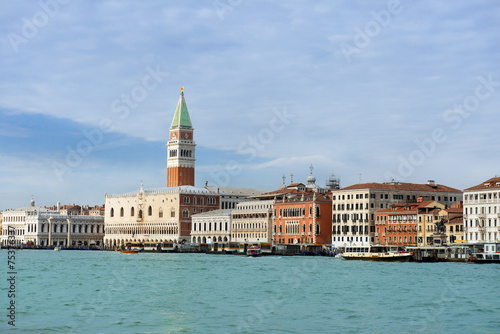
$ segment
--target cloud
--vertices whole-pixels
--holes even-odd
[[[200,175],[234,160],[265,188],[289,170],[304,170],[302,177],[307,177],[309,163],[316,165],[318,174],[327,175],[333,170],[347,183],[358,182],[358,173],[382,182],[384,173],[397,167],[398,157],[405,156],[415,148],[415,141],[425,137],[436,127],[448,128],[442,117],[444,112],[474,92],[478,76],[493,75],[494,80],[500,81],[497,63],[500,56],[497,34],[500,16],[496,2],[486,1],[477,4],[459,3],[450,8],[447,2],[402,2],[403,10],[375,33],[368,34],[366,46],[356,45],[357,33],[378,22],[373,15],[387,9],[387,2],[341,3],[295,1],[286,3],[255,1],[233,5],[221,16],[211,3],[151,1],[145,4],[129,1],[84,2],[74,0],[65,5],[15,53],[7,37],[1,40],[0,102],[2,126],[0,130],[0,154],[44,152],[65,160],[66,146],[74,147],[82,138],[81,130],[98,129],[101,122],[109,120],[113,126],[104,143],[95,148],[88,161],[97,164],[87,172],[106,176],[119,165],[138,165],[138,159],[154,159],[155,165],[139,170],[137,174],[154,171],[160,180],[165,158],[164,148],[172,116],[182,85],[194,126]],[[450,186],[467,187],[461,176],[469,172],[462,158],[478,159],[490,174],[500,160],[492,153],[486,157],[476,152],[493,151],[498,130],[491,124],[498,124],[499,87],[457,131],[447,132],[450,140],[410,177],[416,182],[431,174],[448,181]],[[286,109],[296,117],[256,154],[256,159],[250,162],[237,148],[268,127],[274,110]],[[0,29],[5,33],[23,34],[23,17],[30,18],[41,9],[39,3],[10,3],[0,14]],[[146,89],[147,76],[158,67],[165,74],[153,89]],[[358,49],[347,62],[340,43],[349,43]],[[455,166],[453,172],[433,168],[448,165]],[[233,178],[242,187],[248,180]],[[18,174],[6,167],[5,176]],[[114,189],[114,184],[103,181],[104,186]]]

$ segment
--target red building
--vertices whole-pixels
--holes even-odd
[[[273,242],[276,244],[306,244],[311,245],[330,244],[332,235],[332,201],[329,193],[324,194],[318,193],[308,189],[304,191],[299,191],[294,189],[286,195],[282,197],[282,200],[275,203],[273,207]]]

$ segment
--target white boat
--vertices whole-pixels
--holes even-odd
[[[405,262],[409,261],[412,255],[400,246],[378,245],[372,246],[350,246],[346,247],[344,252],[342,253],[342,257],[347,260],[354,260],[377,261],[385,261],[390,262],[394,261]]]
[[[247,249],[247,256],[254,257],[258,257],[262,255],[262,254],[261,250],[259,246],[253,245],[254,246],[249,246]]]
[[[472,263],[500,263],[500,243],[488,243],[484,244],[484,251],[482,252],[475,252],[469,257],[468,261]]]
[[[61,249],[61,247],[60,246],[56,246],[54,249],[54,251],[60,251]]]

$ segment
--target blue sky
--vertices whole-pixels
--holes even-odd
[[[500,4],[496,1],[347,1],[109,1],[45,0],[39,1],[0,1],[0,163],[0,209],[25,206],[33,195],[38,204],[70,203],[103,204],[104,194],[135,191],[143,180],[145,188],[157,188],[166,185],[166,140],[181,86],[185,86],[185,95],[197,140],[197,184],[272,189],[280,187],[282,174],[295,173],[294,181],[305,182],[311,163],[320,186],[333,171],[341,180],[342,187],[361,182],[384,182],[393,179],[404,182],[425,183],[428,179],[463,190],[500,173],[500,33]]]

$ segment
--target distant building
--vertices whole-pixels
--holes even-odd
[[[227,209],[223,210],[215,210],[196,214],[192,216],[191,242],[196,243],[210,243],[231,242],[231,210]]]
[[[256,196],[269,191],[270,190],[263,190],[243,188],[218,187],[212,186],[208,186],[208,182],[205,183],[205,188],[220,196],[220,209],[235,209],[238,203],[255,200],[251,196]]]
[[[104,217],[73,214],[62,214],[57,211],[35,206],[33,199],[30,206],[10,211],[4,212],[2,228],[2,246],[6,246],[9,231],[14,231],[16,245],[26,244],[36,246],[58,246],[71,247],[100,246],[102,245],[104,234]]]
[[[236,208],[231,214],[231,242],[250,242],[271,243],[272,239],[272,212],[274,200],[258,200],[247,202],[239,203]]]
[[[333,230],[332,243],[335,247],[356,246],[366,246],[376,243],[375,236],[375,212],[382,209],[387,209],[393,204],[403,204],[415,202],[419,196],[425,201],[435,201],[444,204],[446,208],[462,200],[462,191],[438,184],[431,180],[426,184],[416,184],[395,182],[385,183],[369,183],[357,184],[332,191],[332,212]]]
[[[500,177],[494,177],[477,185],[464,190],[464,230],[466,241],[473,243],[496,242],[500,242]]]
[[[160,242],[169,241],[182,242],[191,240],[192,215],[213,210],[219,209],[219,195],[207,189],[194,186],[195,160],[195,143],[193,137],[193,128],[182,90],[170,129],[169,141],[167,145],[167,188],[145,190],[142,185],[139,191],[129,193],[113,195],[105,194],[105,244],[110,247],[123,246],[130,242]]]

